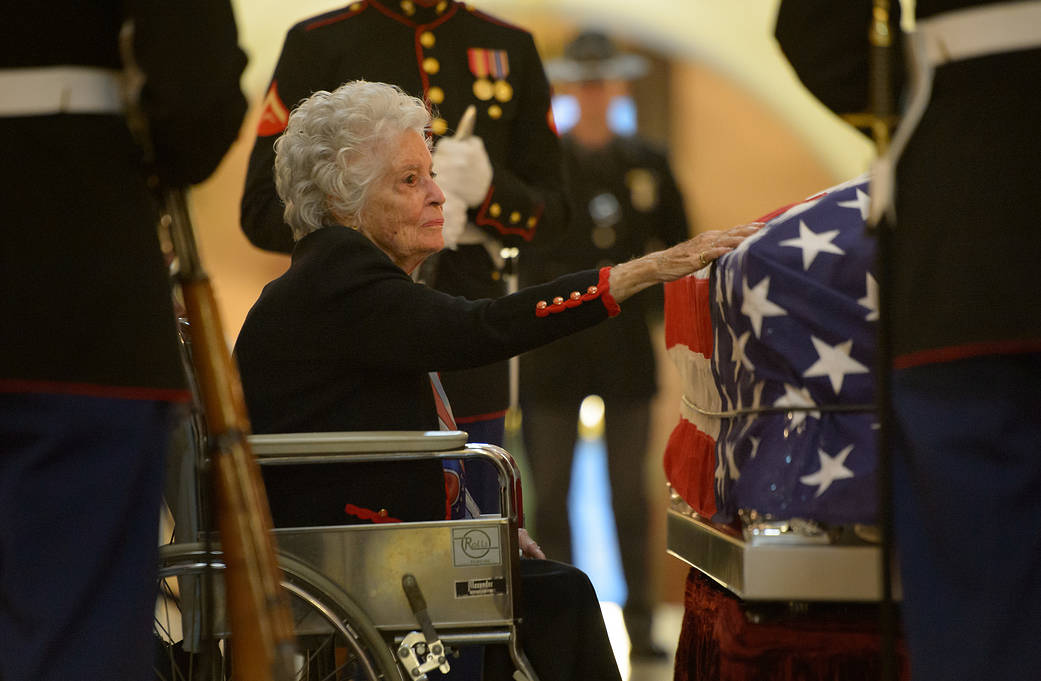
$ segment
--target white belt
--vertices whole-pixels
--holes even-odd
[[[472,222],[468,221],[462,232],[457,239],[457,245],[480,245],[484,247],[491,258],[497,269],[502,269],[504,262],[501,254],[502,246],[500,242],[485,233]]]
[[[1041,0],[1032,0],[988,5],[946,12],[918,22],[915,31],[908,36],[911,93],[905,113],[886,153],[875,162],[872,171],[869,224],[876,226],[885,214],[894,219],[895,169],[900,156],[926,109],[930,100],[934,67],[955,61],[1041,47]]]
[[[483,244],[489,240],[488,236],[472,222],[468,221],[456,242],[461,245],[470,245]]]
[[[921,35],[926,58],[933,67],[949,62],[993,54],[1041,47],[1041,2],[1029,2],[1013,2],[974,7],[943,13],[921,21],[917,25],[916,32]]]
[[[115,70],[81,66],[56,66],[48,67],[0,69],[0,116],[12,117],[21,116],[39,116],[63,113],[74,114],[94,114],[121,113],[124,109],[122,72]]]

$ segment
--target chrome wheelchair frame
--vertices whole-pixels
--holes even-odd
[[[265,470],[290,465],[359,462],[417,461],[427,459],[482,459],[491,463],[498,473],[501,513],[471,519],[310,527],[275,527],[274,532],[281,582],[289,595],[298,642],[297,679],[364,679],[368,681],[402,681],[425,678],[431,669],[450,670],[450,649],[468,645],[506,644],[519,681],[539,681],[519,641],[517,604],[520,594],[518,528],[521,523],[518,467],[505,449],[487,444],[466,444],[467,434],[457,431],[368,432],[255,435],[249,438],[254,455]],[[223,602],[223,561],[217,541],[203,530],[191,542],[176,541],[161,547],[155,627],[157,679],[234,679],[234,651],[226,644],[229,637]]]

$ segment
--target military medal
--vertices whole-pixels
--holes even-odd
[[[489,60],[488,56],[489,50],[480,48],[470,48],[467,50],[468,62],[471,73],[476,77],[472,87],[473,94],[479,101],[487,101],[493,97],[494,89],[492,84],[488,77],[489,73]]]
[[[492,98],[493,94],[493,85],[487,78],[480,78],[475,80],[473,86],[473,95],[482,101],[486,101]]]
[[[513,96],[513,87],[505,80],[500,79],[495,82],[494,87],[494,97],[500,102],[504,103],[511,100]]]
[[[494,80],[494,98],[502,104],[511,100],[513,96],[513,88],[506,79],[509,74],[509,63],[507,51],[502,50],[490,51],[491,58],[489,64],[491,76]]]
[[[483,48],[469,48],[467,52],[469,65],[471,72],[475,77],[472,89],[475,97],[481,101],[488,101],[494,98],[500,102],[506,102],[513,98],[513,87],[505,80],[509,73],[508,53],[504,50],[495,50]]]

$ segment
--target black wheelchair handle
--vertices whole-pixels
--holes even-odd
[[[433,644],[438,638],[427,610],[427,605],[417,580],[413,574],[407,573],[402,576],[402,586],[409,603],[410,607],[423,631],[424,637],[428,643]]]

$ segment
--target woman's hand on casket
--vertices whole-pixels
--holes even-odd
[[[524,528],[518,528],[518,535],[519,545],[522,557],[542,559],[546,559],[545,555],[539,546],[530,536]]]
[[[765,224],[756,222],[737,226],[726,230],[712,230],[703,232],[688,240],[671,248],[654,252],[612,268],[610,275],[610,293],[618,303],[653,284],[672,281],[708,266],[712,261],[736,248],[743,240],[760,229]]]
[[[713,261],[737,247],[745,239],[759,230],[765,224],[756,222],[733,227],[727,230],[711,230],[700,233],[694,237],[676,246],[659,252],[660,261],[659,269],[663,282],[671,281],[706,267]]]

